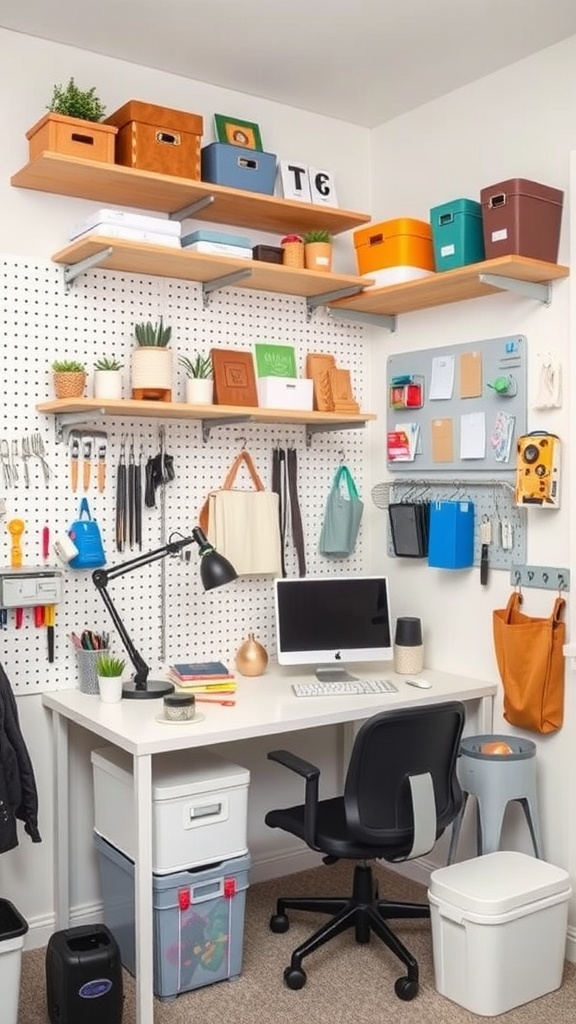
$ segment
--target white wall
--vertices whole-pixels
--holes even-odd
[[[564,42],[377,128],[373,133],[373,214],[376,221],[402,216],[428,219],[430,207],[461,197],[478,199],[481,188],[512,177],[526,177],[566,190],[559,263],[570,263],[570,153],[576,146],[576,36]],[[379,366],[376,370],[373,406],[382,392],[387,354],[521,333],[527,335],[529,363],[528,430],[543,429],[559,434],[563,443],[562,509],[557,511],[528,510],[528,563],[574,568],[571,487],[573,468],[572,422],[569,414],[571,347],[573,340],[569,314],[574,285],[568,279],[555,285],[551,308],[507,293],[401,317],[397,334],[379,333],[375,346]],[[425,628],[427,661],[436,668],[498,680],[492,641],[491,612],[504,605],[511,590],[508,573],[491,571],[488,586],[480,587],[478,569],[464,574],[431,570],[405,560],[387,560],[384,554],[381,560],[391,578],[397,614],[421,615]],[[538,737],[538,779],[545,857],[576,874],[576,849],[570,831],[572,784],[576,723],[572,673],[568,671],[565,727],[554,736]],[[537,412],[533,409],[537,352],[557,352],[563,365],[564,405],[559,411]],[[524,590],[524,607],[528,614],[549,615],[555,592]],[[506,841],[529,851],[526,828],[518,817],[510,817],[515,828],[507,830]],[[497,699],[496,731],[511,731],[502,718],[501,699]],[[386,478],[383,458],[374,477]],[[571,930],[576,925],[576,902],[571,910]],[[567,603],[573,633],[574,613]]]

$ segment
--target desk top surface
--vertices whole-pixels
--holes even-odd
[[[155,721],[163,709],[162,699],[125,699],[117,704],[102,703],[97,696],[84,694],[77,689],[67,689],[43,694],[43,704],[56,713],[137,756],[184,748],[202,746],[329,725],[362,720],[385,709],[429,704],[453,699],[466,701],[492,697],[498,688],[494,683],[425,669],[421,675],[432,683],[431,689],[418,689],[406,684],[406,678],[382,667],[382,672],[367,671],[365,666],[348,666],[354,673],[363,678],[388,677],[396,683],[399,692],[362,696],[298,698],[293,694],[291,683],[297,680],[310,681],[312,673],[271,666],[262,676],[251,678],[239,677],[234,706],[198,704],[196,709],[204,718],[185,723],[166,723]]]

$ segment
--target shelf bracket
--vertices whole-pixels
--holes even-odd
[[[69,429],[79,425],[85,425],[87,421],[98,418],[98,410],[89,415],[85,412],[73,412],[56,414],[55,419],[55,439],[56,443],[67,443]]]
[[[72,287],[76,278],[93,267],[97,266],[113,254],[113,247],[108,247],[75,264],[64,266],[64,281],[66,290],[69,291]]]
[[[547,306],[551,306],[552,296],[552,286],[550,282],[546,283],[540,283],[525,281],[493,274],[479,274],[479,280],[483,283],[503,290],[514,291],[522,295],[539,301]]]
[[[203,307],[206,309],[209,305],[211,293],[232,285],[238,281],[252,275],[252,268],[246,268],[203,283],[202,287],[203,297]]]
[[[321,305],[326,305],[330,302],[341,298],[345,298],[358,293],[361,289],[356,286],[351,286],[341,289],[332,291],[309,297],[306,300],[306,308],[307,306],[306,318],[308,322],[311,320],[314,309]]]
[[[329,315],[345,319],[352,321],[366,323],[373,326],[384,328],[392,333],[396,332],[398,319],[396,315],[380,314],[374,314],[340,308],[329,307]]]
[[[214,202],[214,195],[209,195],[200,199],[195,202],[169,214],[169,220],[182,221],[192,216]]]
[[[250,415],[240,415],[236,417],[216,418],[201,420],[202,438],[204,444],[208,442],[212,428],[226,426],[239,423],[250,422]]]
[[[311,447],[313,436],[318,433],[332,432],[341,430],[364,429],[367,423],[362,422],[354,422],[352,423],[344,421],[340,423],[314,424],[310,423],[306,424],[306,448]]]

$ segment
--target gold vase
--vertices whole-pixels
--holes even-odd
[[[259,642],[254,639],[254,635],[250,633],[247,640],[241,645],[236,654],[235,662],[237,671],[244,676],[256,676],[260,675],[265,671],[268,661],[268,656],[266,650]]]

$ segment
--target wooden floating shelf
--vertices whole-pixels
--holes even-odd
[[[412,281],[380,288],[369,288],[357,295],[331,302],[330,308],[348,310],[365,314],[394,316],[497,293],[505,289],[505,285],[500,286],[482,281],[481,275],[490,275],[531,284],[548,284],[554,280],[568,277],[570,272],[568,267],[514,255],[508,255],[429,276]]]
[[[369,215],[318,204],[313,204],[216,185],[209,183],[94,161],[45,151],[12,176],[11,185],[18,187],[110,204],[175,215],[196,202],[208,201],[208,205],[188,215],[195,219],[273,233],[300,233],[319,228],[338,234],[369,223],[371,219]]]
[[[234,287],[294,295],[310,298],[348,288],[362,289],[367,284],[364,277],[297,269],[286,266],[259,261],[207,254],[144,242],[97,236],[90,236],[72,243],[52,256],[54,262],[71,268],[102,253],[97,266],[102,269],[165,277],[207,283],[240,271],[249,272],[249,276],[234,282]]]

